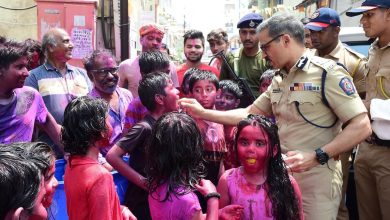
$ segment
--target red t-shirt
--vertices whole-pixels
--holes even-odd
[[[65,175],[64,177],[66,198],[68,215],[70,220],[104,219],[107,220],[122,220],[121,209],[120,204],[113,180],[112,174],[99,164],[98,161],[88,157],[82,156],[71,156],[65,171]]]
[[[185,72],[190,68],[184,63],[185,64],[183,64],[177,68],[177,73],[179,85],[181,86]],[[218,80],[219,78],[220,73],[219,70],[214,67],[212,67],[206,64],[201,63],[197,68],[201,70],[206,70],[211,72],[213,73],[217,76]]]

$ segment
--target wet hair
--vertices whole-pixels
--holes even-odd
[[[27,47],[30,54],[29,59],[29,65],[27,69],[30,70],[36,67],[30,65],[35,64],[32,62],[37,62],[36,64],[39,66],[45,62],[45,55],[42,49],[41,43],[36,40],[29,38],[24,41],[26,47]],[[38,57],[33,57],[36,55],[34,54],[35,52]]]
[[[155,97],[158,93],[159,94],[166,96],[165,89],[168,84],[169,79],[168,75],[162,72],[155,72],[147,75],[140,81],[138,89],[138,93],[142,104],[151,112],[155,111],[156,105]]]
[[[237,83],[231,80],[223,80],[219,82],[219,88],[230,93],[234,95],[236,99],[241,99],[241,98],[243,94],[241,89]]]
[[[259,33],[267,29],[268,29],[268,33],[270,38],[274,38],[281,34],[287,34],[291,36],[296,42],[302,45],[304,45],[304,27],[301,21],[300,21],[292,15],[285,14],[281,14],[279,15],[275,15],[271,17],[264,21],[257,27],[256,32]],[[279,41],[280,39],[281,38],[277,39]]]
[[[27,57],[29,55],[28,50],[28,49],[24,43],[19,42],[11,40],[6,40],[1,44],[0,45],[0,69],[8,69],[11,64],[15,62],[19,59],[25,56]],[[1,76],[1,71],[0,74]]]
[[[88,73],[91,70],[95,69],[96,63],[96,58],[99,57],[107,57],[112,59],[115,61],[116,61],[115,57],[109,50],[103,49],[98,49],[96,50],[95,50],[88,56],[84,58],[83,63],[85,69]]]
[[[65,152],[68,152],[72,155],[86,155],[87,152],[90,146],[94,145],[95,142],[103,138],[103,134],[107,131],[106,119],[108,112],[108,103],[102,99],[97,99],[85,96],[81,96],[71,101],[65,108],[63,125],[61,130],[62,134],[62,140]]]
[[[5,145],[0,145],[0,219],[4,219],[5,215],[10,211],[21,207],[27,210],[30,214],[36,202],[36,200],[41,186],[42,176],[47,174],[52,164],[54,154],[49,145],[41,142],[22,142]]]
[[[170,66],[170,61],[166,54],[162,52],[157,50],[152,50],[154,51],[150,51],[144,52],[140,55],[139,60],[140,72],[143,77],[147,74],[154,72],[161,72],[166,69]]]
[[[209,34],[207,36],[207,40],[208,42],[213,41],[226,41],[224,42],[228,43],[228,37],[227,32],[220,28],[212,30],[211,30]]]
[[[275,75],[275,71],[277,70],[269,69],[267,70],[261,75],[260,80],[259,86],[260,85],[262,84],[264,80],[270,79],[272,80]]]
[[[200,39],[202,43],[203,48],[204,47],[205,39],[202,32],[198,30],[189,30],[186,32],[185,33],[183,37],[184,39],[184,46],[186,42],[189,39]]]
[[[173,112],[165,114],[157,120],[152,131],[152,138],[150,143],[147,147],[147,158],[146,171],[148,179],[148,186],[150,195],[154,198],[153,194],[161,184],[167,184],[167,191],[160,201],[163,202],[169,199],[173,195],[184,195],[195,189],[195,184],[199,183],[200,179],[205,177],[205,173],[204,160],[202,154],[203,139],[195,121],[189,116],[183,113]],[[178,190],[182,188],[184,190]]]
[[[211,82],[215,87],[217,91],[219,88],[219,81],[215,74],[214,74],[211,72],[206,70],[202,70],[194,68],[192,76],[190,77],[189,86],[190,92],[193,92],[193,89],[195,85],[195,83],[201,80],[207,80]]]
[[[268,146],[269,146],[267,158],[267,174],[266,183],[267,195],[272,204],[272,216],[277,220],[291,220],[300,219],[298,200],[288,174],[284,160],[282,159],[280,142],[278,134],[278,130],[277,126],[264,116],[256,115],[250,115],[238,123],[237,128],[234,147],[237,149],[237,142],[243,129],[248,126],[252,126],[257,127],[267,134],[269,141]],[[236,149],[236,156],[238,157]]]
[[[196,68],[191,68],[187,70],[184,74],[183,79],[181,85],[181,90],[183,94],[188,95],[190,92],[189,87],[187,90],[186,85],[186,84],[189,85],[189,82],[192,75],[196,72],[197,72],[198,69]]]

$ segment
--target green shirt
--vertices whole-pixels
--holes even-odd
[[[266,63],[264,59],[262,59],[262,54],[260,49],[256,56],[251,57],[247,56],[243,53],[243,47],[240,50],[233,53],[226,54],[227,60],[230,66],[236,73],[239,77],[245,79],[251,89],[256,98],[260,95],[259,90],[260,78],[263,72],[267,70]],[[227,79],[234,79],[230,75],[228,68],[225,63],[221,66],[220,80]],[[236,59],[237,67],[234,66],[235,58]]]

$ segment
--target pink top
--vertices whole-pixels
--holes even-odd
[[[248,220],[257,219],[268,220],[273,220],[272,213],[272,205],[270,201],[267,196],[267,192],[265,189],[264,185],[255,185],[248,182],[243,175],[243,170],[239,167],[240,168],[234,168],[225,172],[231,172],[227,177],[228,191],[230,199],[230,204],[235,204],[240,205],[244,207],[244,218],[242,219]]]
[[[158,187],[157,190],[148,196],[149,205],[152,219],[155,220],[183,220],[192,219],[192,218],[196,212],[201,211],[201,208],[197,197],[195,193],[190,191],[189,193],[182,195],[177,195],[171,194],[167,201],[159,202],[164,199],[167,189],[167,185],[163,184]],[[184,189],[182,188],[177,190],[180,191]]]

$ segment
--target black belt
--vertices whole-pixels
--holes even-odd
[[[371,136],[368,138],[366,140],[367,143],[379,146],[388,147],[390,147],[390,140],[385,140],[381,139],[373,132]]]

